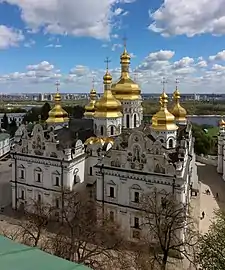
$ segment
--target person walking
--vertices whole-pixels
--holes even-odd
[[[203,220],[205,216],[205,212],[203,210],[202,214],[202,218]]]

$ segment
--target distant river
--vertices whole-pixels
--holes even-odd
[[[221,119],[221,115],[190,115],[186,117],[191,121],[191,122],[199,125],[203,125],[218,126],[218,124]],[[153,116],[147,115],[143,117],[145,118],[143,119],[147,118],[151,118]]]

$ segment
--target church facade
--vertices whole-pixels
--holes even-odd
[[[155,188],[164,192],[172,192],[178,201],[185,203],[189,202],[191,185],[193,180],[192,169],[195,165],[193,141],[190,123],[186,120],[186,112],[179,102],[180,94],[177,88],[174,92],[174,105],[170,113],[167,107],[168,99],[164,88],[159,101],[159,111],[152,117],[152,124],[143,124],[143,113],[140,88],[130,77],[129,73],[130,57],[125,47],[121,57],[121,76],[117,83],[112,84],[112,77],[109,72],[108,67],[103,78],[104,92],[100,99],[96,101],[96,92],[93,88],[90,93],[90,102],[86,105],[84,118],[79,122],[73,123],[61,106],[61,97],[58,90],[54,98],[55,106],[49,113],[49,117],[46,123],[38,123],[34,125],[21,125],[15,135],[15,146],[11,153],[12,159],[12,205],[14,209],[28,205],[32,200],[36,200],[53,205],[60,211],[63,204],[62,189],[77,190],[84,189],[88,186],[95,187],[92,195],[113,220],[119,221],[130,239],[140,238],[140,199],[143,193],[150,191]]]

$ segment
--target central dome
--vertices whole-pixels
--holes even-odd
[[[118,82],[113,84],[112,87],[112,92],[116,99],[123,101],[124,100],[136,100],[141,99],[141,91],[137,83],[136,83],[130,78],[129,74],[129,70],[130,60],[131,58],[127,51],[125,46],[124,51],[120,57],[121,71],[121,76]]]

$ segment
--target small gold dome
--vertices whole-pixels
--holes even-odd
[[[178,89],[176,87],[176,89],[173,94],[173,98],[175,102],[174,106],[171,111],[171,112],[175,117],[176,121],[186,121],[187,112],[180,104],[180,93]]]
[[[57,89],[57,93],[54,96],[55,105],[52,110],[49,111],[49,116],[46,122],[50,124],[59,123],[57,124],[63,123],[67,123],[69,121],[68,114],[61,106],[61,96],[58,91],[58,87]]]
[[[115,97],[119,100],[121,101],[126,100],[137,100],[141,99],[141,91],[139,85],[132,80],[129,75],[129,70],[130,60],[131,58],[127,51],[125,47],[123,52],[120,57],[121,70],[121,74],[120,78],[118,82],[113,84],[112,87],[112,92]]]
[[[91,137],[87,139],[84,143],[86,145],[88,145],[99,144],[99,143],[103,145],[106,143],[110,143],[112,144],[114,143],[114,139],[111,137]]]
[[[220,128],[221,127],[225,127],[225,122],[223,118],[222,117],[219,123]]]
[[[95,104],[95,112],[94,117],[99,118],[115,118],[122,117],[122,112],[121,114],[122,107],[121,102],[114,97],[111,91],[111,89],[112,77],[107,69],[106,73],[103,78],[104,82],[104,92],[102,96]]]
[[[89,105],[88,103],[85,107],[85,111],[84,116],[87,117],[93,117],[94,115],[95,110],[95,106],[97,95],[95,88],[94,90],[93,88],[90,92],[89,98],[90,96],[90,100]]]
[[[159,100],[160,104],[160,109],[152,118],[152,123],[151,127],[155,130],[157,131],[170,130],[177,130],[178,128],[176,124],[175,123],[175,117],[169,112],[167,108],[168,98],[167,94],[163,91],[163,92],[161,95]]]

